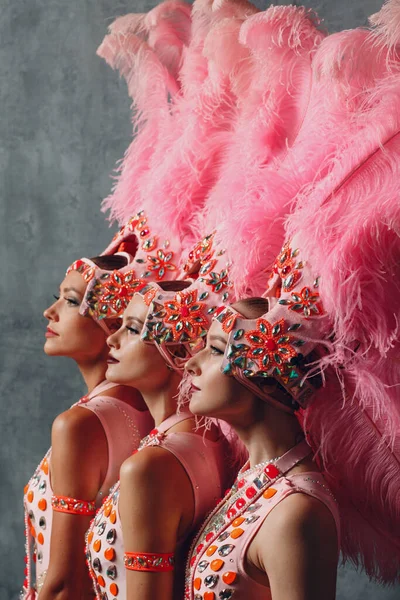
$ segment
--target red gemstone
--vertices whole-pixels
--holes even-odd
[[[236,507],[239,509],[243,508],[243,507],[245,504],[245,500],[243,498],[239,498],[236,503]]]
[[[25,564],[29,563],[28,562],[28,558],[26,555],[24,558]]]
[[[249,487],[246,491],[246,496],[251,499],[252,498],[256,495],[256,491],[255,488],[251,487]]]
[[[151,430],[149,435],[156,435],[158,433],[158,429],[156,428]]]
[[[121,287],[118,293],[118,296],[121,297],[125,297],[129,295],[129,291],[127,287],[126,286],[122,286],[124,287]]]
[[[282,269],[282,273],[283,275],[287,275],[291,270],[291,266],[288,265],[286,266]]]
[[[266,348],[271,351],[274,351],[277,347],[277,346],[276,342],[272,339],[268,339],[265,344]]]
[[[180,312],[181,316],[184,317],[188,317],[190,313],[188,307],[186,306],[182,306]]]
[[[27,589],[28,587],[28,583],[27,579],[25,579],[23,585],[23,587]]]
[[[206,538],[206,542],[208,542],[214,537],[214,533],[212,532],[211,532],[207,534],[205,540]]]
[[[147,236],[150,233],[148,229],[144,229],[140,231],[140,236],[143,237]]]
[[[236,514],[236,512],[237,512],[235,508],[232,508],[228,510],[227,514],[227,518],[229,519],[233,518]]]
[[[204,546],[204,544],[199,544],[196,549],[197,554],[199,554],[202,550]]]
[[[264,473],[271,479],[275,479],[280,475],[280,471],[279,470],[275,465],[271,464],[268,464],[264,469]]]
[[[238,488],[242,488],[244,485],[245,484],[245,480],[243,479],[239,481],[237,485]]]
[[[24,575],[27,576],[28,574],[28,570],[26,567],[24,570]]]
[[[193,566],[196,560],[196,558],[197,557],[193,556],[190,561],[190,565]]]

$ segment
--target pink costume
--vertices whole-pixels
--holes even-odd
[[[118,479],[120,464],[137,448],[142,437],[147,434],[152,425],[152,420],[148,411],[139,411],[121,400],[103,394],[116,385],[105,381],[94,388],[92,392],[73,405],[92,411],[97,415],[104,429],[107,439],[109,458],[108,468],[103,482],[97,496],[93,502],[93,507],[99,507],[111,488]],[[34,598],[40,592],[45,579],[49,563],[50,542],[52,519],[52,499],[53,493],[51,485],[51,447],[24,490],[24,500],[26,531],[26,578],[23,591],[25,598],[29,592]],[[36,589],[33,584],[34,579],[33,564],[36,571]]]
[[[187,549],[187,540],[223,494],[228,479],[223,474],[227,456],[227,445],[224,436],[214,442],[205,439],[200,435],[184,432],[168,434],[168,429],[180,422],[193,416],[185,411],[168,418],[141,442],[139,450],[151,446],[161,447],[172,453],[182,465],[191,481],[194,497],[194,515],[190,530],[186,532],[184,538],[178,541],[176,552],[178,574],[182,570],[183,556]],[[119,483],[117,483],[93,521],[87,535],[87,555],[89,568],[97,598],[101,600],[118,596],[119,600],[126,598],[126,583],[123,535],[118,511]]]
[[[310,472],[285,476],[286,473],[312,451],[304,440],[276,461],[262,463],[251,468],[246,464],[239,473],[234,485],[219,506],[214,510],[198,533],[192,545],[187,572],[184,598],[198,600],[229,600],[233,595],[236,600],[251,600],[255,598],[271,598],[269,589],[254,580],[246,573],[245,566],[246,553],[254,537],[271,511],[283,500],[292,494],[301,493],[314,497],[324,503],[331,512],[336,524],[338,535],[340,530],[338,509],[333,496],[319,472]]]

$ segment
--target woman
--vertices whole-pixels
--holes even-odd
[[[44,313],[49,322],[46,334],[45,352],[50,356],[66,356],[75,360],[87,387],[87,393],[79,402],[56,418],[52,428],[52,446],[36,470],[25,489],[24,499],[26,530],[26,577],[23,588],[24,598],[35,598],[39,592],[41,600],[93,597],[83,552],[84,535],[96,510],[117,480],[121,463],[137,448],[141,438],[150,431],[153,421],[139,393],[130,387],[105,382],[108,353],[106,338],[117,325],[117,320],[130,299],[126,285],[139,270],[133,271],[131,255],[118,253],[119,249],[137,250],[136,234],[140,235],[140,221],[137,217],[121,230],[107,250],[107,255],[95,258],[78,260],[69,268],[54,302]],[[135,257],[147,252],[140,250]]]
[[[87,537],[87,551],[90,570],[97,598],[115,597],[130,600],[156,597],[165,600],[179,597],[183,594],[184,560],[190,537],[232,481],[230,463],[226,438],[215,424],[208,428],[199,427],[188,409],[177,412],[178,393],[184,364],[207,330],[210,320],[205,309],[210,307],[201,298],[208,294],[206,284],[199,281],[192,283],[176,281],[158,286],[152,283],[136,293],[125,312],[122,327],[108,338],[110,350],[107,380],[133,387],[140,390],[157,427],[142,441],[138,452],[125,461],[121,469],[120,483],[114,488],[93,522]],[[225,291],[223,286],[217,293],[210,290],[208,298],[217,299]]]
[[[249,461],[240,471],[233,487],[205,523],[193,544],[187,574],[187,598],[205,599],[254,598],[292,599],[335,598],[336,572],[338,557],[339,516],[335,501],[315,463],[294,411],[303,403],[312,391],[310,380],[300,387],[305,368],[299,351],[309,353],[315,344],[315,332],[324,327],[324,315],[317,291],[299,269],[296,284],[310,286],[308,317],[302,319],[296,309],[291,319],[289,308],[284,302],[292,293],[283,291],[279,303],[273,309],[267,299],[255,298],[241,301],[221,311],[215,319],[207,336],[207,346],[188,361],[186,367],[192,377],[192,396],[189,408],[196,414],[225,420],[233,427],[249,451]],[[275,289],[282,285],[280,277],[275,277],[270,299],[273,306]],[[305,333],[307,342],[301,345],[300,335]]]

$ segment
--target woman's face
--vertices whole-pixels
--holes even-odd
[[[228,337],[218,321],[213,321],[208,334],[206,347],[190,359],[185,366],[192,380],[190,410],[197,415],[219,418],[231,423],[237,422],[252,405],[255,399],[253,394],[237,381],[234,377],[223,374],[221,368]]]
[[[110,348],[106,378],[110,381],[131,386],[143,392],[149,392],[164,387],[170,378],[171,374],[164,359],[154,344],[145,343],[140,337],[147,314],[148,308],[140,295],[135,295],[129,304],[124,314],[122,325],[117,331],[108,338],[107,342]]]
[[[79,273],[75,271],[71,271],[62,282],[60,288],[60,295],[52,305],[44,311],[44,316],[49,322],[46,333],[46,341],[43,349],[48,356],[64,356],[69,357],[80,363],[91,363],[106,359],[108,352],[105,333],[97,323],[89,316],[83,316],[79,314],[79,309],[85,293],[87,284]]]

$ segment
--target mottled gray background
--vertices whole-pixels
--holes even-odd
[[[0,204],[1,288],[0,319],[2,336],[1,353],[1,450],[0,479],[2,486],[0,498],[0,600],[15,600],[23,578],[24,552],[22,496],[24,486],[49,445],[50,424],[57,413],[65,409],[82,394],[83,386],[75,365],[66,359],[48,358],[42,352],[45,324],[42,313],[56,291],[66,268],[75,258],[97,254],[106,244],[112,234],[99,210],[100,200],[108,194],[111,184],[109,176],[117,159],[122,156],[130,138],[129,103],[124,84],[94,53],[113,17],[132,11],[146,11],[155,4],[150,1],[115,2],[104,0],[0,0]],[[366,24],[366,17],[380,8],[380,0],[337,0],[319,2],[310,0],[309,6],[318,9],[330,31]],[[400,590],[384,589],[369,583],[364,576],[346,568],[339,572],[338,600],[393,600],[400,597]]]

